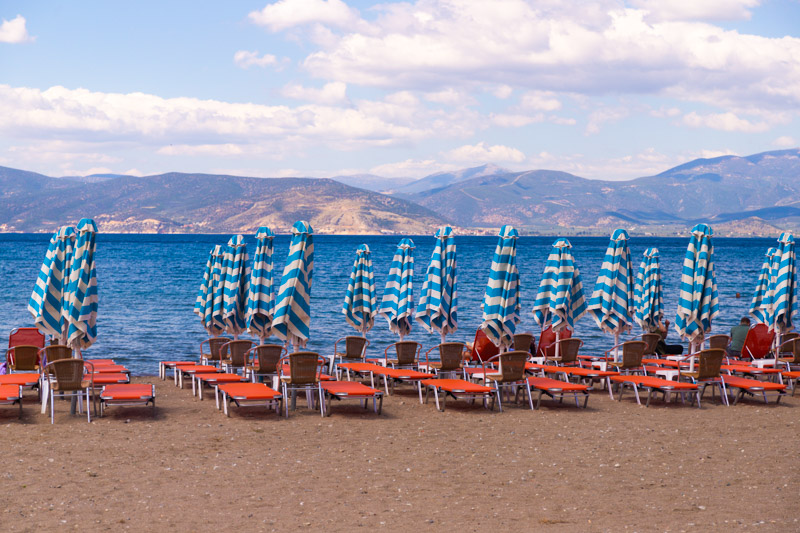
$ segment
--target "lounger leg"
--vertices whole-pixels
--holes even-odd
[[[227,393],[223,391],[222,393],[223,409],[224,413],[226,417],[230,417],[229,410],[229,401]],[[219,410],[219,389],[217,386],[217,407]]]
[[[530,407],[533,411],[534,410],[534,406],[532,398],[532,393],[530,385],[530,383],[526,380],[526,386]]]
[[[86,388],[86,401],[87,421],[91,423],[91,415],[90,400],[89,395],[90,397],[90,388]]]
[[[614,397],[610,380],[610,377],[606,377],[605,380],[611,400],[614,400]]]
[[[419,394],[419,399],[421,404],[423,403],[422,394],[422,386],[421,381],[417,380],[417,386]],[[427,391],[426,393],[426,398],[427,396]]]
[[[217,384],[214,389],[215,389],[215,401],[216,409],[219,410],[220,408],[220,392],[219,387]],[[224,392],[223,393],[223,401],[225,400],[226,396]]]
[[[321,416],[325,417],[325,397],[326,393],[322,390],[321,384],[318,384],[317,389],[318,387],[320,403]],[[328,410],[329,410],[330,413],[330,407]]]
[[[729,406],[729,400],[727,391],[726,386],[724,380],[721,379],[720,383],[721,383],[723,399],[726,406]]]
[[[437,410],[442,411],[441,407],[440,409],[438,390],[438,387],[433,386],[432,388],[433,388],[435,396]]]
[[[501,413],[503,412],[501,395],[502,391],[502,389],[500,386],[499,382],[495,381],[495,386],[499,410]],[[492,411],[493,409],[494,405],[493,407],[492,405]]]

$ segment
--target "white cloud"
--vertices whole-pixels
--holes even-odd
[[[526,158],[524,153],[517,149],[501,145],[495,145],[489,146],[484,142],[480,142],[474,145],[465,145],[443,153],[444,157],[450,160],[468,163],[484,163],[488,162],[499,163],[507,163],[505,162],[519,163],[524,162]]]
[[[754,123],[746,119],[742,118],[731,112],[714,114],[708,114],[702,115],[694,112],[684,115],[683,120],[684,124],[694,128],[700,128],[704,127],[723,131],[736,132],[762,132],[768,130],[770,126],[767,122],[763,121]]]
[[[179,156],[237,156],[245,153],[245,149],[240,145],[226,143],[224,144],[184,145],[169,145],[158,149],[157,153],[162,155]]]
[[[10,20],[3,19],[0,25],[0,43],[9,43],[11,44],[22,43],[35,40],[28,34],[26,26],[26,19],[20,15],[17,15],[14,19]]]
[[[348,101],[346,93],[347,84],[340,82],[333,82],[325,84],[321,89],[313,88],[308,88],[298,84],[290,84],[286,86],[281,90],[281,94],[288,98],[316,103],[323,105],[331,105],[346,104]]]
[[[513,88],[508,85],[503,84],[495,88],[492,93],[496,98],[501,99],[506,99],[510,97],[513,92]]]
[[[541,111],[553,111],[561,109],[562,105],[560,101],[556,98],[552,92],[542,91],[530,91],[522,96],[520,104],[523,109]]]
[[[772,142],[775,146],[783,148],[789,148],[798,146],[799,143],[793,137],[789,136],[780,136]]]
[[[591,112],[589,118],[585,131],[586,134],[594,134],[599,133],[601,125],[610,122],[616,122],[628,116],[630,111],[627,107],[617,107],[615,108],[601,108]]]
[[[340,0],[281,0],[267,5],[262,10],[251,12],[248,16],[253,23],[266,27],[272,31],[281,31],[292,27],[317,23],[342,28],[349,28],[360,21],[360,17],[357,11],[349,7]]]
[[[728,20],[751,19],[751,9],[757,7],[761,4],[761,0],[633,0],[629,0],[632,6],[648,11],[648,20]]]
[[[266,54],[259,56],[259,51],[253,51],[239,50],[234,55],[234,63],[240,67],[246,69],[252,66],[264,67],[277,64],[277,57],[271,54]]]
[[[490,115],[490,120],[492,124],[505,128],[514,127],[523,127],[535,123],[539,123],[545,121],[545,116],[541,113],[533,115],[504,113],[494,114],[494,113]]]
[[[369,173],[387,177],[404,177],[421,178],[437,172],[457,170],[459,168],[457,165],[441,163],[434,159],[417,160],[413,159],[408,159],[404,161],[379,165],[373,167],[369,169]]]
[[[474,105],[478,102],[474,98],[465,92],[450,88],[439,91],[426,93],[424,97],[427,101],[448,105],[457,106]]]

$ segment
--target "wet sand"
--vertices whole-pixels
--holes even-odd
[[[205,531],[228,530],[257,531],[321,530],[450,531],[520,530],[573,531],[690,531],[732,529],[771,531],[800,531],[800,482],[797,471],[800,395],[767,405],[751,400],[729,408],[706,400],[702,409],[658,402],[648,408],[637,406],[631,393],[617,403],[600,390],[592,393],[587,410],[568,405],[547,404],[537,411],[510,405],[503,414],[460,402],[448,402],[447,412],[437,412],[432,402],[422,406],[410,388],[385,399],[382,416],[362,409],[354,402],[335,403],[332,417],[323,419],[303,402],[287,421],[266,410],[233,410],[230,419],[215,409],[212,393],[202,401],[158,378],[137,378],[157,385],[157,417],[153,419],[150,408],[112,408],[89,425],[84,416],[70,415],[68,402],[57,402],[55,426],[37,410],[34,393],[27,393],[22,421],[17,419],[17,407],[0,406],[3,503],[0,518],[1,531],[37,531],[47,528],[90,531]]]

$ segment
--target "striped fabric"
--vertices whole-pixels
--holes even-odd
[[[195,305],[195,313],[199,315],[203,326],[211,336],[215,336],[220,335],[223,331],[221,308],[222,292],[217,290],[220,286],[220,278],[222,270],[223,254],[223,246],[219,245],[215,245],[209,255],[203,281],[199,290]],[[215,297],[219,292],[220,298],[220,311],[215,321],[214,312]]]
[[[75,229],[69,226],[63,226],[53,234],[27,308],[34,318],[34,324],[43,334],[57,337],[59,341],[66,340],[67,326],[65,296],[68,289],[71,264],[73,256],[75,240]]]
[[[269,227],[260,227],[256,235],[257,244],[250,281],[246,310],[246,325],[249,332],[260,339],[262,344],[271,333],[272,322],[275,300],[273,288],[273,244],[274,234]]]
[[[588,305],[587,310],[597,324],[604,332],[617,335],[630,329],[635,308],[634,291],[634,278],[631,259],[628,244],[628,233],[623,229],[616,229],[611,236],[596,284]]]
[[[447,225],[439,228],[435,234],[436,242],[426,274],[415,315],[415,319],[430,333],[438,331],[444,340],[446,335],[457,331],[457,275],[456,248],[452,228]]]
[[[346,321],[358,332],[364,334],[371,329],[374,323],[374,317],[377,311],[377,306],[373,274],[373,269],[369,247],[365,243],[358,247],[341,312],[345,315]]]
[[[565,328],[574,329],[574,324],[586,311],[586,304],[579,270],[571,253],[571,243],[565,239],[558,239],[554,244],[547,260],[534,305],[533,312],[535,322],[543,327],[550,324],[555,333]]]
[[[286,263],[278,292],[277,303],[273,320],[273,334],[296,347],[304,347],[309,337],[310,319],[310,299],[313,269],[313,229],[307,222],[299,221],[293,225],[293,234]]]
[[[758,323],[762,323],[771,326],[773,317],[771,301],[770,286],[772,284],[773,264],[777,250],[775,247],[770,247],[767,251],[759,275],[756,288],[750,305],[749,312]]]
[[[223,288],[223,310],[222,319],[225,332],[236,337],[245,331],[246,323],[245,316],[247,296],[249,292],[250,276],[249,258],[244,237],[240,235],[235,235],[229,241],[223,255],[223,271],[221,277]]]
[[[772,298],[773,319],[771,328],[781,334],[793,329],[793,318],[797,311],[796,280],[797,276],[796,259],[794,247],[795,243],[792,233],[782,233],[779,238],[779,243],[774,262],[772,279],[774,283],[770,290]]]
[[[685,257],[682,271],[678,306],[675,322],[676,331],[684,338],[693,344],[701,342],[706,334],[710,331],[713,319],[719,315],[719,302],[714,270],[714,251],[712,241],[713,231],[707,224],[698,224],[692,229],[692,233]]]
[[[663,316],[663,303],[659,257],[659,252],[657,248],[647,248],[644,253],[636,278],[634,295],[635,299],[635,308],[634,321],[646,332],[652,331],[660,322]]]
[[[411,332],[412,322],[412,315],[414,311],[413,292],[414,257],[413,251],[415,247],[412,239],[404,238],[399,243],[391,264],[379,311],[388,321],[390,330],[402,338]]]
[[[96,323],[98,308],[97,278],[95,264],[95,257],[97,226],[93,220],[85,218],[80,220],[77,226],[77,239],[70,271],[69,284],[66,298],[68,314],[68,344],[77,350],[88,348],[95,342],[97,335]]]
[[[212,272],[214,260],[214,254],[218,247],[214,247],[209,254],[209,256],[201,283],[199,287],[194,306],[193,312],[199,316],[205,328],[205,321],[204,319],[206,306],[209,299],[209,290],[213,295],[212,278]]]
[[[519,274],[516,262],[516,248],[518,233],[516,229],[509,225],[504,225],[500,230],[498,243],[495,250],[482,305],[483,313],[483,321],[480,327],[491,341],[497,346],[507,348],[511,346],[516,327],[520,320],[520,293]]]

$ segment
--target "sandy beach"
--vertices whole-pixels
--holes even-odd
[[[636,406],[632,393],[618,403],[602,391],[593,392],[586,410],[567,405],[545,405],[538,411],[510,405],[503,414],[460,402],[449,402],[446,413],[437,412],[432,402],[421,406],[410,387],[386,398],[380,417],[352,402],[336,403],[332,417],[324,419],[303,405],[286,420],[266,411],[233,409],[230,419],[215,409],[212,393],[203,401],[159,378],[138,378],[134,381],[157,383],[157,417],[153,419],[149,408],[113,408],[89,425],[84,417],[70,415],[67,402],[57,403],[55,425],[37,411],[34,393],[27,393],[23,419],[18,421],[16,407],[0,407],[4,498],[0,519],[1,531],[77,530],[194,531],[236,530],[258,531],[382,529],[388,531],[484,531],[488,526],[498,530],[607,531],[687,531],[733,529],[792,532],[800,529],[795,443],[798,434],[800,397],[785,397],[778,406],[749,401],[728,407],[706,401],[702,409],[676,405]]]

